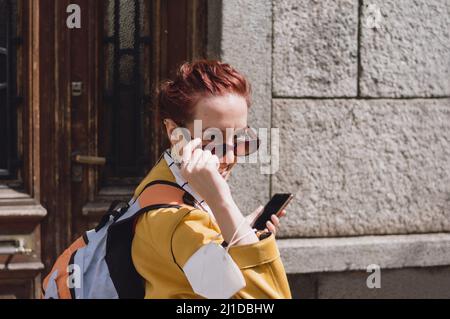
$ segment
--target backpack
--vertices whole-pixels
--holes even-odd
[[[132,199],[129,203],[117,201],[112,202],[110,207],[96,228],[85,232],[83,236],[78,239],[58,257],[51,271],[44,280],[42,290],[42,298],[49,299],[142,299],[145,295],[145,281],[139,274],[133,264],[131,250],[135,227],[139,216],[153,210],[163,208],[186,208],[186,213],[194,209],[194,198],[179,185],[168,181],[153,181],[146,186],[135,200]],[[145,191],[150,198],[150,206],[140,207],[138,199]]]

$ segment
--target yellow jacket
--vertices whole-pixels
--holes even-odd
[[[184,207],[180,208],[164,208],[153,210],[139,217],[132,245],[132,258],[137,271],[146,281],[145,297],[151,299],[202,298],[193,291],[182,269],[189,258],[203,245],[207,244],[216,238],[220,232],[218,225],[212,221],[208,213],[202,210]],[[291,298],[291,293],[284,268],[274,236],[273,235],[254,244],[231,247],[229,251],[230,255],[241,270],[247,285],[232,298]],[[156,180],[176,181],[165,160],[160,160],[138,187],[135,192],[135,196],[140,193],[149,182]],[[221,245],[223,240],[219,238],[214,240]]]

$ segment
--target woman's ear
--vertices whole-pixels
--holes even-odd
[[[176,144],[178,141],[174,135],[173,136],[173,132],[178,126],[173,120],[169,119],[164,119],[163,123],[164,123],[166,130],[167,135],[169,140],[171,144],[172,145]]]

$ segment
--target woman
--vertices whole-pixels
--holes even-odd
[[[173,207],[156,209],[141,216],[136,225],[132,249],[133,262],[138,272],[146,281],[146,298],[196,298],[216,296],[239,298],[292,298],[285,272],[274,237],[280,216],[272,216],[272,222],[268,222],[266,231],[257,233],[252,230],[251,222],[261,210],[262,206],[252,214],[250,218],[245,218],[233,200],[227,180],[238,156],[246,155],[250,152],[249,145],[239,140],[240,136],[247,138],[251,135],[247,125],[248,110],[250,106],[250,86],[246,78],[227,64],[216,61],[199,61],[182,65],[175,80],[164,83],[159,90],[159,102],[167,134],[172,146],[171,150],[166,151],[157,164],[136,190],[135,195],[145,198],[145,186],[156,179],[176,183],[192,195],[194,208],[187,210]],[[202,128],[207,128],[201,139],[188,137],[180,140],[175,132],[183,128],[186,135],[194,136],[195,124],[201,123]],[[216,253],[224,257],[219,260],[211,260]],[[238,288],[232,296],[226,295],[225,291],[233,291]],[[219,246],[226,247],[226,253],[222,253]],[[192,265],[199,265],[193,271],[189,270]],[[243,280],[243,285],[239,286],[239,275]],[[204,247],[212,247],[211,253]]]

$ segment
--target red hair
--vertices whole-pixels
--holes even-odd
[[[158,91],[158,101],[162,119],[169,118],[181,125],[193,120],[195,106],[200,98],[211,96],[222,96],[226,94],[236,94],[246,99],[249,108],[251,104],[251,87],[247,79],[240,73],[228,64],[213,60],[201,60],[190,63],[186,61],[179,69],[174,80],[170,80],[163,82]]]

